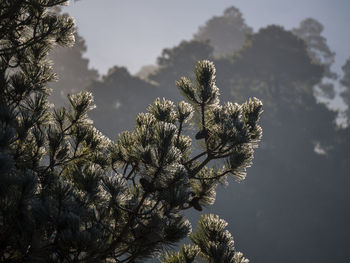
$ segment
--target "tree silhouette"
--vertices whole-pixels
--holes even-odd
[[[319,82],[323,74],[323,68],[319,65],[313,63],[308,55],[305,43],[290,32],[283,29],[282,27],[273,25],[260,30],[259,32],[248,37],[245,47],[237,54],[233,58],[231,72],[236,75],[237,83],[236,87],[241,86],[242,92],[247,91],[246,87],[249,85],[262,95],[276,98],[279,103],[284,99],[292,99],[296,101],[301,99],[296,92],[304,93],[304,90],[312,94],[312,87]],[[235,76],[230,78],[234,80]]]
[[[166,94],[166,96],[174,100],[179,100],[180,98],[176,89],[175,86],[174,80],[178,79],[183,76],[189,72],[191,72],[191,68],[195,65],[196,61],[206,59],[210,59],[212,56],[213,48],[207,43],[199,41],[191,40],[193,41],[183,41],[177,46],[173,48],[167,48],[163,50],[161,56],[158,57],[157,61],[158,69],[153,73],[148,76],[149,79],[156,82],[164,93],[160,95]],[[190,77],[194,77],[193,73]]]
[[[222,16],[215,16],[207,21],[205,25],[200,27],[198,31],[194,36],[194,40],[205,41],[209,40],[209,42],[214,48],[214,55],[215,57],[231,54],[240,49],[243,45],[245,41],[245,37],[249,34],[253,33],[253,29],[246,25],[244,20],[242,14],[238,8],[234,7],[230,7],[225,10]]]
[[[88,88],[94,95],[94,101],[97,107],[88,114],[93,120],[96,127],[109,137],[114,138],[117,133],[134,128],[135,123],[135,117],[138,113],[143,111],[154,99],[157,94],[161,93],[159,88],[146,81],[130,75],[126,68],[112,67],[105,77],[104,75],[101,81],[94,81]]]
[[[63,47],[55,47],[50,53],[49,58],[53,60],[53,70],[58,76],[58,82],[50,83],[49,87],[53,89],[49,100],[57,106],[63,106],[66,101],[67,95],[77,93],[86,89],[89,84],[94,80],[97,80],[99,75],[97,71],[88,67],[89,60],[83,57],[83,55],[87,49],[84,39],[77,33],[74,34],[75,42],[71,48]]]
[[[305,41],[307,45],[308,51],[312,59],[319,64],[323,65],[325,71],[324,74],[324,79],[323,83],[319,83],[318,86],[321,92],[320,95],[329,99],[333,99],[335,95],[335,91],[331,80],[335,80],[337,78],[337,74],[331,71],[331,66],[333,65],[335,58],[335,52],[331,51],[327,43],[326,38],[322,34],[324,28],[322,24],[316,20],[311,18],[307,18],[301,22],[298,28],[292,30],[292,32]]]
[[[255,251],[251,258],[259,258],[264,262],[276,260],[287,262],[295,262],[298,258],[289,248],[298,248],[302,258],[307,261],[319,261],[330,260],[335,257],[341,261],[346,258],[344,242],[348,233],[345,222],[349,217],[350,213],[345,204],[348,194],[344,187],[347,183],[345,164],[349,155],[338,147],[347,137],[337,133],[334,121],[336,114],[316,100],[313,89],[324,77],[324,65],[317,64],[312,59],[303,40],[280,27],[269,26],[248,38],[248,42],[243,49],[230,58],[224,58],[215,61],[218,71],[218,85],[230,89],[234,98],[244,99],[249,96],[256,96],[261,98],[264,104],[264,115],[261,121],[264,132],[263,146],[259,150],[254,166],[250,172],[250,184],[234,190],[238,196],[245,194],[246,200],[251,200],[250,207],[248,201],[232,201],[233,206],[240,205],[245,208],[239,215],[225,212],[225,201],[218,202],[217,210],[241,229],[246,225],[255,225],[254,229],[248,228],[241,232],[246,239],[240,241],[251,250]],[[273,254],[263,254],[269,246],[277,246]],[[329,242],[324,240],[332,240],[332,250],[337,253],[328,253]],[[225,192],[223,200],[230,198]],[[334,142],[336,137],[338,142]]]
[[[341,95],[348,107],[347,108],[346,115],[347,113],[347,120],[349,124],[350,122],[350,57],[345,63],[342,68],[343,72],[343,76],[340,82],[345,89],[342,91]]]

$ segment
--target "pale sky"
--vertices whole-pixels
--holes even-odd
[[[98,69],[100,73],[105,74],[109,68],[115,65],[127,67],[131,73],[136,73],[143,65],[155,63],[163,48],[176,46],[181,40],[190,40],[199,27],[214,15],[221,15],[224,9],[233,5],[240,9],[248,25],[256,31],[260,28],[270,24],[278,24],[290,29],[298,26],[300,21],[308,17],[314,18],[321,22],[325,28],[324,35],[327,39],[330,47],[337,53],[335,70],[339,70],[341,66],[350,55],[350,0],[218,0],[102,0],[84,0],[76,2],[72,1],[65,10],[75,17],[81,35],[85,38],[88,48],[86,55],[90,60],[90,66]]]

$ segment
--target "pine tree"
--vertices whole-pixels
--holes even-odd
[[[190,233],[192,227],[181,211],[193,208],[199,211],[215,201],[215,189],[218,184],[225,182],[230,175],[237,180],[243,180],[262,132],[258,122],[262,109],[262,103],[254,97],[241,105],[230,103],[220,105],[218,88],[215,83],[215,65],[207,60],[198,62],[195,71],[196,81],[195,86],[189,78],[182,78],[176,83],[188,102],[182,101],[176,105],[168,100],[158,98],[147,108],[147,112],[138,114],[136,129],[120,134],[115,144],[94,128],[87,114],[94,107],[92,93],[82,92],[68,97],[70,106],[66,108],[49,108],[47,84],[56,77],[46,56],[54,45],[72,45],[75,25],[71,17],[55,13],[51,8],[67,2],[62,0],[5,0],[0,3],[0,117],[0,161],[1,165],[0,190],[0,262],[137,262],[145,258],[154,256],[165,247],[175,244]],[[210,262],[219,262],[218,257],[224,257],[226,262],[247,262],[234,251],[232,238],[227,232],[223,232],[224,222],[211,216],[202,217],[200,230],[191,237]],[[198,117],[198,131],[195,136],[203,144],[203,151],[194,156],[190,137],[184,133],[193,115]],[[205,236],[211,229],[217,232],[217,236]],[[220,239],[226,242],[220,247]]]
[[[202,215],[200,219],[198,228],[194,233],[189,236],[194,245],[183,245],[180,251],[176,253],[172,252],[165,254],[162,261],[164,263],[194,263],[196,258],[201,258],[210,263],[249,263],[248,259],[244,258],[242,253],[235,250],[233,236],[224,228],[227,226],[227,222],[212,214],[207,215]]]

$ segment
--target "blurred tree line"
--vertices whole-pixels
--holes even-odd
[[[97,106],[90,114],[96,125],[103,133],[112,138],[122,131],[134,127],[136,114],[146,108],[155,96],[166,97],[176,101],[180,100],[174,80],[188,74],[197,60],[210,59],[214,61],[218,71],[217,80],[223,101],[237,100],[241,102],[253,96],[263,99],[265,113],[261,120],[264,131],[262,146],[258,149],[254,165],[250,170],[249,183],[221,191],[214,207],[235,227],[234,231],[253,261],[262,262],[280,261],[285,262],[327,262],[331,261],[346,262],[350,255],[347,245],[350,241],[350,229],[347,224],[350,219],[350,195],[348,191],[350,164],[350,127],[344,123],[340,126],[336,124],[337,113],[318,101],[321,97],[329,100],[335,97],[337,83],[343,87],[341,95],[348,106],[346,113],[348,124],[350,119],[350,59],[344,64],[342,73],[332,72],[335,54],[328,45],[320,22],[310,18],[303,20],[297,28],[287,30],[277,25],[272,25],[255,32],[246,24],[240,11],[234,6],[224,11],[222,16],[214,17],[201,27],[191,40],[181,42],[173,48],[166,48],[158,58],[157,64],[143,69],[138,76],[131,75],[125,68],[115,67],[99,80],[95,71],[88,69],[86,59],[80,58],[86,49],[82,42],[68,52],[75,52],[68,57],[76,62],[67,64],[59,51],[53,58],[58,68],[71,73],[75,79],[82,80],[80,87],[93,92]],[[84,69],[76,69],[76,64],[83,65]],[[53,101],[60,95],[54,93]],[[64,87],[75,86],[64,83]]]

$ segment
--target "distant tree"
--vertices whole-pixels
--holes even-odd
[[[157,83],[160,87],[162,91],[161,95],[165,95],[170,98],[174,100],[180,99],[175,84],[174,80],[178,79],[192,70],[191,69],[195,64],[198,60],[209,59],[212,57],[213,48],[207,43],[199,41],[191,40],[193,41],[183,41],[177,46],[173,48],[167,48],[163,50],[161,56],[158,57],[157,61],[158,69],[154,72],[149,75],[148,78],[153,81]],[[190,77],[194,77],[193,73]]]
[[[312,98],[313,94],[313,86],[319,82],[323,75],[323,66],[313,63],[307,52],[307,47],[304,41],[298,38],[289,31],[284,30],[282,27],[273,25],[262,29],[257,33],[249,36],[244,48],[232,58],[232,63],[223,61],[221,69],[230,66],[231,78],[227,79],[223,78],[228,86],[235,86],[234,91],[241,94],[250,95],[252,91],[256,94],[260,94],[264,98],[268,98],[272,102],[274,98],[276,103],[285,103],[285,100],[292,100],[297,103],[302,104],[303,94],[309,94]]]
[[[242,14],[238,8],[234,7],[230,7],[225,10],[222,16],[215,16],[207,21],[205,25],[200,27],[198,31],[194,36],[194,40],[205,41],[209,40],[210,44],[214,47],[214,56],[222,56],[232,54],[236,51],[240,49],[243,45],[245,41],[245,37],[249,34],[253,33],[252,28],[246,25]]]
[[[342,91],[341,95],[343,99],[347,105],[347,111],[346,111],[348,123],[350,124],[350,58],[349,58],[342,67],[343,72],[343,76],[340,82],[345,89]]]
[[[320,89],[322,96],[330,99],[333,99],[335,95],[334,87],[332,81],[337,78],[337,74],[331,71],[331,66],[333,65],[335,58],[335,52],[331,51],[327,43],[326,38],[322,34],[324,28],[322,24],[316,20],[311,18],[307,18],[301,22],[298,28],[292,30],[292,32],[305,41],[307,45],[308,51],[312,59],[319,64],[323,65],[324,69],[324,81],[318,85]]]
[[[215,187],[230,175],[237,180],[243,180],[262,132],[258,122],[262,109],[261,101],[254,98],[241,105],[230,103],[219,105],[219,91],[215,83],[215,67],[210,61],[197,62],[195,86],[188,78],[182,78],[176,83],[190,103],[182,101],[175,105],[169,100],[157,99],[148,108],[148,112],[138,115],[135,130],[121,134],[115,144],[95,129],[87,115],[88,111],[93,108],[91,92],[83,92],[69,96],[70,106],[51,110],[49,106],[47,85],[54,77],[47,56],[54,44],[72,45],[74,30],[73,18],[50,11],[50,7],[66,3],[62,0],[52,0],[14,1],[0,1],[0,29],[2,33],[0,49],[0,161],[0,262],[135,262],[153,256],[165,246],[174,244],[190,232],[191,226],[180,211],[192,208],[201,211],[203,206],[212,204],[215,199]],[[201,119],[196,139],[203,141],[204,150],[194,157],[191,151],[191,139],[182,132],[194,113]],[[230,236],[225,232],[227,239],[227,258],[232,262],[241,262],[241,255],[234,253]],[[223,255],[215,254],[209,262],[217,262]],[[207,221],[223,226],[224,222],[216,219]],[[207,238],[195,233],[198,242]],[[214,160],[222,160],[222,166],[215,165]],[[217,238],[209,237],[211,241],[217,243]]]
[[[97,107],[88,114],[93,120],[97,128],[112,139],[117,133],[127,130],[132,129],[136,123],[135,120],[135,116],[153,102],[155,96],[161,93],[159,88],[146,81],[132,75],[123,67],[117,67],[115,66],[108,71],[107,75],[103,76],[101,80],[93,82],[88,88],[94,95],[94,101]]]
[[[146,66],[142,66],[141,69],[134,75],[142,79],[147,80],[148,80],[148,76],[157,70],[158,67],[155,65],[144,65]]]
[[[307,45],[308,51],[312,59],[314,59],[316,62],[325,66],[325,75],[328,77],[335,77],[335,73],[332,72],[330,68],[334,62],[335,58],[335,52],[331,51],[324,36],[322,36],[322,32],[325,30],[322,24],[316,20],[311,18],[308,18],[303,20],[300,24],[298,28],[293,29],[292,32],[304,40]]]
[[[231,90],[232,97],[224,97],[228,100],[233,98],[243,100],[247,97],[254,96],[261,98],[264,104],[264,114],[261,121],[264,132],[264,140],[250,173],[250,180],[248,185],[238,188],[232,186],[237,196],[245,196],[248,201],[230,200],[233,206],[245,207],[241,213],[224,211],[230,194],[223,193],[222,200],[217,202],[215,209],[241,229],[246,229],[240,233],[243,238],[244,247],[254,252],[251,256],[251,260],[266,262],[273,261],[294,262],[301,258],[305,261],[317,261],[332,260],[335,256],[338,261],[345,261],[348,256],[344,240],[349,241],[347,223],[350,217],[348,206],[349,194],[344,185],[348,185],[347,167],[349,153],[337,147],[348,138],[336,131],[335,119],[336,113],[330,110],[316,99],[313,87],[324,79],[324,67],[311,58],[306,43],[291,32],[276,26],[269,26],[252,35],[243,49],[230,58],[216,59],[215,63],[218,71],[218,84],[223,95],[226,90]],[[272,253],[264,253],[269,247],[277,245],[278,249]],[[292,247],[299,250],[299,254],[295,255],[290,249]],[[332,253],[326,252],[330,245],[329,239],[332,244]],[[254,229],[250,228],[251,225],[256,225]],[[278,246],[275,240],[280,240]],[[339,142],[334,142],[336,137]]]
[[[283,151],[289,147],[290,151],[295,148],[297,141],[303,141],[303,153],[311,154],[317,142],[327,147],[331,144],[331,136],[335,131],[334,119],[336,114],[328,109],[325,105],[317,102],[313,87],[322,81],[324,70],[323,66],[314,62],[309,55],[305,42],[292,33],[278,26],[269,26],[248,37],[245,47],[230,58],[223,58],[216,61],[218,71],[224,73],[219,80],[219,85],[226,88],[230,88],[233,97],[243,100],[251,96],[259,96],[265,104],[265,112],[263,121],[266,131],[265,143],[272,149],[284,145]],[[290,136],[291,140],[285,141],[285,134]]]
[[[276,152],[281,151],[276,158],[283,158],[279,161],[284,162],[285,156],[296,151],[301,151],[299,157],[305,154],[304,158],[312,158],[315,146],[318,142],[326,148],[332,143],[330,138],[334,135],[335,129],[334,121],[336,114],[328,109],[324,104],[318,103],[315,97],[313,87],[322,81],[324,70],[323,66],[315,63],[309,55],[305,42],[292,33],[278,26],[269,26],[248,37],[245,47],[230,58],[223,58],[216,61],[218,71],[223,73],[218,82],[220,86],[230,89],[233,97],[243,100],[251,96],[259,96],[265,104],[265,112],[263,120],[266,135],[264,141],[267,147]],[[290,161],[291,166],[298,164]],[[302,142],[302,147],[295,143]],[[290,140],[285,139],[287,133]],[[298,160],[295,156],[292,160]]]
[[[55,47],[50,53],[49,58],[53,60],[53,70],[58,76],[58,81],[49,84],[49,87],[53,89],[52,93],[49,99],[52,102],[57,106],[63,106],[66,101],[67,95],[77,93],[86,89],[86,88],[93,80],[97,80],[99,76],[97,70],[93,69],[89,69],[89,60],[83,56],[87,49],[84,39],[77,33],[75,33],[75,42],[73,46],[69,48],[65,47]]]

